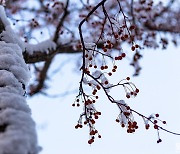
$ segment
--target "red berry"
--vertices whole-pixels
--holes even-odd
[[[75,129],[78,129],[79,126],[78,123],[75,127]]]
[[[112,72],[116,72],[116,69],[112,69]]]
[[[124,42],[125,39],[123,35],[121,38],[121,40],[123,40]]]
[[[135,122],[134,120],[133,125],[135,125],[136,127],[137,123],[136,120]]]
[[[90,57],[89,59],[91,62],[92,58],[92,57]]]
[[[101,115],[101,112],[97,112],[98,115]]]
[[[104,66],[101,66],[101,70],[104,70]]]
[[[121,127],[125,127],[125,123],[124,125],[122,122]]]
[[[95,95],[97,93],[93,91],[92,94]]]
[[[132,45],[131,50],[134,51],[135,49],[134,45],[133,47]]]
[[[156,141],[158,142],[156,143],[159,143],[163,141],[160,139]]]
[[[139,89],[136,88],[136,91],[135,89],[136,93],[139,93]]]
[[[116,69],[117,69],[117,66],[115,64],[113,68]]]
[[[113,36],[117,39],[119,36],[120,35],[116,34]]]
[[[122,60],[122,56],[119,56],[118,59],[121,60]]]
[[[107,49],[105,48],[102,50],[105,52],[107,52]]]
[[[129,100],[130,97],[131,96],[127,94],[126,96]]]
[[[92,140],[88,140],[88,144],[92,144]]]
[[[126,54],[124,53],[121,54],[122,57],[126,57]]]
[[[148,124],[146,124],[145,127],[147,129],[149,129],[150,125]]]
[[[103,82],[107,85],[108,83],[108,81]]]
[[[127,77],[126,80],[130,80],[130,77]]]
[[[108,66],[106,64],[104,68],[107,69],[108,69]]]
[[[158,125],[154,125],[154,129],[158,129]]]
[[[166,124],[166,121],[163,121],[163,124]]]
[[[94,124],[95,124],[95,122],[92,118],[91,123]]]
[[[98,119],[98,116],[93,117],[96,119]]]
[[[154,120],[154,123],[157,123],[157,120]]]
[[[130,110],[130,107],[128,106],[125,107],[127,108],[125,109]]]
[[[139,48],[139,45],[137,44],[136,43],[135,48]]]
[[[108,75],[111,76],[112,74],[113,73],[109,72]]]
[[[88,54],[86,54],[85,57],[88,58]]]
[[[95,135],[95,133],[93,129],[90,133],[90,135]]]
[[[128,112],[123,112],[125,116],[129,116],[131,114]]]
[[[115,121],[119,123],[120,122],[119,119],[115,119],[117,120]]]
[[[155,114],[156,117],[159,117],[159,114]]]
[[[127,40],[128,36],[126,33],[124,36]]]
[[[96,87],[99,91],[101,88],[98,84]]]

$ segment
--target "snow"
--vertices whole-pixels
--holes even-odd
[[[1,51],[0,52],[0,69],[4,69],[9,71],[13,73],[18,80],[19,81],[25,85],[26,85],[30,78],[30,74],[29,73],[28,68],[25,62],[24,62],[21,50],[18,46],[18,45],[10,43],[6,44],[5,42],[0,42]],[[5,45],[5,47],[2,46]],[[21,53],[21,55],[19,54]]]
[[[12,92],[13,89],[13,93],[15,93],[23,95],[24,93],[24,89],[22,89],[22,83],[19,82],[15,77],[13,73],[6,70],[0,70],[0,92]]]
[[[29,107],[26,102],[26,100],[24,96],[25,90],[24,88],[27,86],[30,76],[29,70],[23,58],[22,52],[25,51],[26,45],[18,37],[12,30],[4,12],[4,8],[0,5],[0,20],[4,23],[5,27],[5,31],[1,34],[1,38],[5,41],[0,41],[0,154],[36,154],[41,150],[38,146],[37,140],[37,136],[35,128],[35,124],[31,117],[31,111]],[[54,47],[50,42],[44,42],[40,45],[39,49],[46,49]],[[35,49],[36,45],[31,48]],[[30,51],[33,52],[33,50]]]
[[[51,50],[55,50],[56,49],[56,45],[51,39],[47,39],[49,40],[46,40],[37,44],[31,44],[25,43],[25,50],[30,54],[32,54],[37,51],[39,52],[43,52],[47,53]]]
[[[39,150],[37,143],[37,137],[35,129],[35,124],[31,117],[31,111],[27,104],[24,96],[23,96],[25,92],[23,88],[23,84],[27,86],[30,76],[28,68],[23,58],[22,51],[20,47],[16,44],[10,43],[5,43],[4,41],[0,41],[0,128],[6,125],[4,131],[0,130],[0,154],[6,154],[4,153],[13,154],[37,154]]]
[[[8,108],[12,108],[17,110],[22,111],[29,113],[31,113],[31,111],[26,102],[25,98],[12,93],[11,92],[11,97],[9,97],[9,93],[7,92],[1,92],[0,103],[0,109],[2,110]]]
[[[23,55],[22,54],[22,52],[18,45],[16,45],[16,46],[12,43],[13,44],[9,43],[8,44],[2,41],[0,44],[1,51],[0,54],[8,53],[11,54],[17,54],[19,56]],[[6,49],[7,47],[7,51]]]
[[[13,30],[10,25],[6,25],[8,26],[5,26],[5,31],[3,31],[0,35],[1,39],[8,43],[12,43],[17,44],[24,52],[25,49],[24,42],[17,36]]]
[[[32,120],[30,116],[25,112],[16,110],[11,108],[4,109],[6,110],[1,111],[0,118],[0,125],[7,124],[9,124],[8,125],[5,132],[1,133],[0,134],[0,154],[6,154],[4,153],[11,154],[34,154],[38,152],[38,148],[36,146],[37,141],[36,139],[35,128],[35,124]]]
[[[0,5],[0,16],[1,14],[0,18],[4,24],[6,26],[10,25],[9,21],[7,19],[5,12],[4,7]]]

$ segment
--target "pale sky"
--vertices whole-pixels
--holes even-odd
[[[96,127],[102,136],[102,139],[98,139],[90,146],[87,142],[89,138],[87,126],[82,129],[75,130],[74,128],[81,112],[81,108],[73,108],[71,105],[77,93],[58,98],[48,98],[44,96],[38,95],[28,100],[29,104],[32,109],[33,117],[37,124],[39,143],[43,147],[43,151],[40,154],[90,154],[118,154],[123,153],[130,154],[134,153],[141,154],[175,154],[180,153],[180,136],[173,135],[166,132],[160,131],[160,135],[163,142],[159,144],[155,143],[158,139],[156,130],[153,129],[153,125],[148,131],[144,129],[143,120],[139,117],[135,116],[136,121],[139,123],[139,129],[133,134],[127,134],[125,129],[121,128],[119,124],[114,121],[118,115],[118,109],[116,105],[112,104],[108,101],[103,93],[100,93],[100,98],[96,106],[102,112],[102,116],[97,121]],[[180,115],[180,53],[180,48],[175,48],[172,46],[165,50],[148,50],[142,51],[144,56],[141,62],[142,70],[140,76],[131,78],[132,80],[140,90],[139,96],[125,101],[134,109],[148,116],[152,113],[159,113],[162,120],[166,120],[168,124],[164,126],[164,128],[180,133],[180,123],[179,119]],[[65,65],[57,75],[53,79],[50,83],[54,86],[49,92],[60,93],[77,88],[80,78],[79,74],[73,70],[76,63],[74,59],[72,62]],[[133,69],[129,66],[129,62],[126,60],[120,63],[119,67],[120,73],[117,73],[115,80],[124,78],[133,74]],[[57,57],[58,61],[53,65],[60,65],[59,61],[62,61],[66,59],[76,57],[75,55],[61,55]],[[113,95],[118,98],[124,99],[125,94],[120,90],[113,91]]]

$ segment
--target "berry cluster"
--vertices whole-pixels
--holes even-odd
[[[91,98],[94,96],[89,97],[91,96],[87,96],[86,95],[85,100],[81,100],[84,106],[84,112],[81,114],[77,124],[75,127],[76,129],[81,128],[84,126],[82,125],[86,125],[88,126],[90,131],[89,130],[90,139],[88,141],[89,144],[92,144],[94,141],[96,135],[99,137],[97,138],[101,138],[101,136],[98,132],[98,130],[96,130],[94,124],[95,124],[97,119],[99,119],[99,117],[101,114],[101,112],[99,112],[95,109],[94,104],[96,102],[95,99]],[[76,103],[77,101],[78,100],[78,104],[79,103],[79,99],[78,99],[76,99]],[[73,106],[75,106],[75,103],[73,103]],[[97,99],[98,99],[98,97],[94,97]]]
[[[72,105],[73,107],[77,106],[78,108],[80,105],[79,101],[80,103],[80,101],[78,97]]]
[[[126,54],[124,53],[120,53],[122,54],[116,57],[115,56],[115,60],[121,60],[126,57]]]
[[[159,119],[159,114],[157,113],[155,114],[151,114],[148,118],[147,117],[145,121],[145,118],[143,118],[145,123],[145,128],[148,130],[150,127],[149,121],[150,122],[153,124],[154,129],[156,129],[158,134],[158,138],[157,143],[163,142],[162,141],[162,139],[160,139],[159,130],[163,127],[159,126],[161,125],[157,123],[159,122],[163,124],[166,124],[166,121],[163,121]]]
[[[101,139],[101,136],[98,132],[97,130],[91,130],[89,134],[90,135],[90,139],[88,140],[88,144],[92,144],[94,141],[96,133],[99,139],[100,137]]]
[[[136,129],[138,129],[137,123],[138,122],[134,121],[134,118],[130,108],[125,102],[124,100],[119,100],[121,101],[115,101],[114,104],[115,102],[120,110],[120,113],[116,119],[116,122],[120,123],[121,127],[125,128],[124,127],[126,126],[127,130],[127,133],[131,133],[135,132]]]
[[[40,26],[38,21],[37,20],[33,18],[30,23],[30,26],[34,28],[36,28]]]

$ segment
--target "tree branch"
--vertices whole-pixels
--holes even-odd
[[[77,50],[73,48],[73,46],[69,44],[70,45],[62,45],[56,46],[58,47],[54,50],[49,51],[49,53],[48,54],[44,52],[39,51],[39,52],[37,51],[32,54],[33,55],[26,53],[28,52],[24,52],[24,54],[23,55],[26,62],[26,63],[30,64],[40,62],[46,61],[50,58],[54,57],[54,55],[59,54],[65,53],[70,54],[77,53],[81,52],[81,51],[77,49]]]
[[[33,89],[30,93],[31,96],[38,93],[39,92],[43,89],[45,80],[47,76],[47,73],[51,64],[53,60],[53,59],[57,53],[58,50],[54,50],[53,52],[52,50],[52,55],[51,55],[47,57],[46,55],[47,60],[46,60],[42,70],[40,73],[39,82],[38,80],[38,85],[35,87]],[[59,36],[59,32],[61,28],[63,25],[63,23],[65,19],[68,15],[69,14],[68,10],[69,0],[67,0],[66,5],[64,9],[64,13],[57,26],[54,37],[53,41],[57,44],[57,43]]]
[[[148,21],[146,22],[145,22],[144,26],[150,30],[154,31],[165,32],[173,33],[180,34],[180,26],[175,26],[166,24],[162,24],[158,26],[154,23]]]

